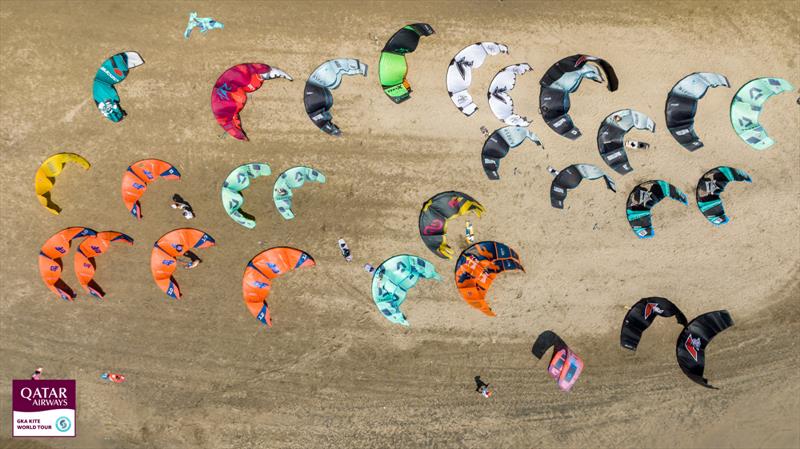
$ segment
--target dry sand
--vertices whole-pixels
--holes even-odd
[[[778,143],[766,152],[751,151],[731,130],[727,108],[736,88],[756,76],[782,76],[799,85],[798,3],[637,4],[597,2],[567,8],[559,3],[385,4],[310,2],[271,3],[13,2],[0,3],[1,174],[0,447],[65,448],[570,447],[737,447],[800,447],[800,375],[798,359],[800,121],[794,92],[770,100],[762,121]],[[438,191],[460,189],[478,198],[489,211],[474,224],[478,238],[503,241],[518,250],[528,272],[502,274],[489,293],[497,318],[489,319],[460,300],[452,276],[453,262],[434,257],[418,238],[417,221],[420,204]],[[690,382],[675,364],[674,339],[679,329],[672,319],[656,321],[635,355],[619,348],[618,332],[626,307],[652,294],[672,298],[689,317],[725,307],[737,323],[715,339],[708,353],[707,375],[720,390],[706,390]],[[649,151],[629,153],[635,172],[617,179],[616,195],[599,182],[588,182],[570,194],[564,212],[549,207],[547,167],[583,162],[605,167],[596,150],[595,129],[607,114],[621,108],[637,108],[657,121],[657,134],[636,134],[653,145]],[[116,246],[98,259],[97,280],[109,296],[102,302],[82,294],[74,304],[58,300],[40,281],[35,257],[44,239],[62,228],[77,225],[128,233],[137,240],[134,247]],[[78,438],[72,439],[10,440],[10,381],[44,365],[45,377],[78,379]],[[572,116],[585,135],[575,143],[553,134],[537,114],[538,79],[558,58],[577,53],[598,54],[613,63],[621,81],[616,93],[587,81],[573,98]],[[504,65],[528,61],[535,70],[520,78],[513,96],[547,149],[526,143],[502,162],[500,182],[487,181],[480,166],[481,127],[499,128],[483,95],[491,77]],[[258,226],[250,231],[228,219],[218,199],[221,181],[233,167],[252,161],[267,161],[275,174],[295,165],[311,165],[327,175],[327,185],[310,184],[296,195],[294,221],[286,222],[275,212],[270,195],[274,176],[257,180],[244,195]],[[420,281],[404,306],[412,327],[392,325],[376,312],[362,267],[405,251],[433,260],[444,282]],[[209,109],[210,88],[222,70],[240,62],[265,62],[291,73],[296,81],[270,81],[251,97],[242,117],[251,142],[224,138]],[[274,328],[261,328],[241,303],[241,277],[246,261],[259,251],[275,245],[297,246],[313,254],[319,266],[290,274],[278,281],[272,295]],[[200,252],[205,264],[176,274],[186,298],[170,301],[152,282],[148,264],[151,244],[165,232],[189,224],[213,235],[218,246]],[[706,146],[693,154],[681,148],[665,130],[663,110],[666,93],[678,79],[696,70],[725,73],[734,87],[711,89],[699,108],[696,127]],[[301,100],[304,80],[324,60],[341,57],[359,58],[370,66],[369,77],[347,77],[335,94],[334,118],[345,134],[337,140],[318,131],[305,114]],[[412,100],[396,106],[380,90],[377,74],[379,52],[387,38],[401,25],[425,20],[437,30],[409,57]],[[476,72],[472,92],[480,109],[472,118],[463,117],[450,102],[443,82],[448,62],[460,48],[483,39],[507,43],[511,54],[491,58]],[[129,117],[117,125],[102,118],[91,100],[91,79],[104,58],[121,50],[137,50],[146,61],[118,88]],[[626,195],[639,181],[667,179],[690,195],[689,207],[666,201],[655,212],[656,239],[641,242],[631,233],[624,214]],[[559,332],[587,364],[572,393],[562,394],[528,350],[536,335],[547,328]],[[145,219],[137,222],[125,210],[119,194],[120,177],[130,162],[157,157],[175,164],[184,175],[180,182],[155,182],[142,201]],[[714,229],[697,210],[693,192],[699,176],[719,164],[746,169],[754,184],[732,184],[724,196],[732,223]],[[94,165],[88,172],[70,166],[58,180],[52,198],[65,210],[56,217],[37,204],[33,190],[34,171],[49,154],[78,151]],[[190,10],[222,20],[226,28],[183,40],[182,29]],[[188,223],[166,205],[175,191],[193,203],[198,218]],[[497,388],[497,395],[487,402],[474,393],[472,377],[479,374]],[[348,240],[356,260],[346,265],[335,246],[339,236]],[[98,375],[108,368],[127,375],[123,385],[100,382]],[[64,280],[80,290],[70,267]],[[455,243],[464,220],[450,228]]]

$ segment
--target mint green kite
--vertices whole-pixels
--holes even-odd
[[[775,143],[768,135],[766,131],[759,122],[759,116],[767,99],[783,92],[791,91],[795,88],[785,79],[764,77],[751,80],[738,90],[731,103],[730,112],[731,123],[737,135],[755,150],[765,150]]]
[[[241,192],[249,187],[251,180],[262,176],[268,176],[272,173],[267,163],[250,163],[239,166],[228,175],[223,184],[221,191],[221,195],[223,206],[230,217],[239,224],[250,229],[255,227],[256,223],[252,216],[240,210],[244,202],[244,198]]]
[[[312,181],[321,183],[325,183],[326,179],[324,175],[313,168],[302,166],[293,167],[285,171],[279,176],[274,185],[273,196],[274,202],[279,212],[285,220],[290,220],[294,218],[294,214],[291,208],[292,206],[293,189],[299,188],[307,181]]]
[[[408,290],[415,286],[420,278],[431,279],[441,281],[441,277],[430,262],[418,256],[406,255],[395,255],[382,263],[373,273],[372,284],[372,291],[373,299],[383,316],[391,322],[405,326],[409,326],[407,319],[399,308],[406,298]]]

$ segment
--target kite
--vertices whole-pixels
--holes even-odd
[[[406,254],[393,256],[382,263],[378,267],[373,273],[372,282],[372,294],[374,302],[383,316],[391,322],[405,326],[410,326],[405,316],[399,306],[405,301],[408,291],[415,286],[420,278],[442,280],[431,263],[420,257]]]
[[[625,109],[614,112],[605,118],[598,130],[597,139],[597,145],[601,156],[606,163],[619,174],[624,175],[633,170],[629,163],[624,147],[624,137],[633,128],[655,132],[655,122],[643,113],[629,109]]]
[[[120,98],[115,87],[116,84],[124,80],[127,76],[130,69],[144,64],[144,61],[138,53],[130,51],[116,54],[104,61],[96,73],[93,83],[93,98],[102,115],[113,122],[120,122],[127,114],[120,105]]]
[[[507,126],[492,132],[484,143],[481,154],[482,165],[487,177],[491,180],[499,180],[499,171],[500,160],[504,158],[510,150],[519,146],[528,138],[538,146],[543,148],[543,145],[536,134],[524,127],[518,126]]]
[[[442,258],[452,259],[454,253],[452,248],[446,242],[447,222],[452,218],[464,215],[472,211],[479,217],[486,210],[479,202],[470,196],[461,192],[448,191],[438,193],[424,203],[420,211],[419,220],[419,234],[425,244],[433,253]]]
[[[355,59],[335,59],[327,61],[315,69],[306,82],[304,94],[304,104],[306,112],[314,124],[322,131],[333,136],[341,136],[341,130],[332,121],[333,96],[331,91],[339,87],[342,80],[343,75],[355,75],[360,74],[366,78],[368,66]]]
[[[248,99],[248,94],[260,89],[264,81],[279,78],[287,79],[293,81],[291,76],[279,69],[262,63],[246,63],[233,66],[221,74],[215,83],[211,93],[211,108],[214,116],[221,127],[231,136],[239,140],[249,140],[242,126],[240,115]]]
[[[177,267],[177,258],[194,249],[200,249],[215,246],[215,240],[209,235],[199,230],[191,228],[179,228],[164,235],[155,243],[151,253],[150,266],[152,275],[158,287],[170,297],[176,299],[180,299],[182,295],[176,280],[172,276]]]
[[[679,335],[676,344],[676,358],[681,369],[691,380],[705,387],[715,389],[703,376],[705,364],[705,348],[717,334],[732,326],[734,322],[728,311],[721,310],[702,314],[690,321]]]
[[[466,47],[456,54],[451,61],[448,67],[446,78],[447,89],[451,99],[457,108],[466,116],[470,116],[478,109],[468,91],[472,80],[472,70],[480,67],[488,56],[497,55],[501,53],[508,54],[508,46],[494,42],[479,42]]]
[[[793,86],[786,80],[779,78],[767,78],[753,79],[739,89],[733,99],[730,108],[730,117],[731,123],[737,135],[746,143],[756,150],[765,150],[775,143],[768,135],[766,131],[758,121],[765,102],[771,97],[780,93],[794,90]]]
[[[667,299],[659,297],[648,297],[640,300],[632,306],[626,314],[622,326],[620,336],[620,343],[622,347],[634,351],[636,351],[644,331],[650,326],[657,316],[668,317],[675,316],[678,323],[682,326],[687,326],[687,319],[677,306]]]
[[[129,236],[120,232],[108,231],[104,231],[88,237],[79,245],[74,258],[74,269],[79,282],[88,293],[98,298],[102,298],[106,295],[102,289],[93,279],[96,269],[95,257],[106,252],[112,242],[123,242],[133,246],[134,240]]]
[[[289,169],[280,174],[274,185],[273,194],[273,199],[276,207],[283,218],[289,220],[294,219],[294,214],[292,210],[292,204],[293,190],[303,186],[306,181],[311,181],[325,184],[326,180],[325,176],[321,173],[312,168],[303,166],[298,166]]]
[[[618,79],[612,66],[606,60],[593,56],[578,54],[562,59],[549,68],[540,80],[541,86],[539,100],[541,115],[550,128],[561,136],[574,140],[582,136],[581,132],[574,124],[568,113],[570,109],[570,100],[569,95],[578,89],[583,79],[587,78],[601,84],[604,80],[600,70],[604,72],[607,79],[607,89],[612,92],[618,90]]]
[[[203,18],[199,18],[196,12],[191,12],[189,18],[184,34],[184,39],[189,39],[190,35],[194,28],[199,28],[199,31],[204,34],[210,30],[217,29],[223,29],[225,25],[209,17]]]
[[[252,216],[242,211],[241,208],[244,202],[244,198],[241,192],[249,187],[251,180],[262,176],[269,176],[271,172],[269,164],[263,163],[251,163],[242,165],[233,170],[226,178],[223,184],[221,191],[222,204],[228,214],[234,221],[243,226],[250,229],[255,227],[256,223]]]
[[[47,158],[37,170],[35,177],[35,192],[40,203],[52,213],[58,215],[62,209],[51,200],[51,191],[55,183],[55,178],[60,174],[67,163],[75,163],[87,170],[92,166],[86,159],[79,155],[74,153],[58,153]]]
[[[415,23],[404,27],[399,30],[388,40],[381,53],[379,65],[379,79],[384,91],[389,98],[397,104],[409,99],[412,91],[410,84],[407,79],[408,67],[406,59],[406,54],[414,52],[419,42],[421,36],[429,36],[435,33],[432,27],[425,23]]]
[[[578,187],[584,178],[591,180],[603,178],[608,189],[616,193],[616,186],[612,179],[596,166],[588,164],[573,164],[560,171],[550,168],[549,171],[554,177],[551,184],[550,195],[552,208],[564,209],[564,202],[567,196],[568,190],[574,189]]]
[[[710,170],[703,175],[698,181],[696,192],[696,197],[698,208],[712,225],[719,226],[728,223],[729,218],[725,213],[720,194],[725,190],[728,183],[732,181],[743,181],[751,183],[752,181],[749,175],[744,171],[730,167],[722,166]]]
[[[652,226],[651,215],[651,209],[662,200],[668,197],[688,206],[687,198],[685,194],[676,187],[662,180],[656,180],[654,181],[647,181],[636,186],[631,192],[628,198],[626,212],[629,223],[633,231],[640,239],[651,238],[654,236],[654,230]]]
[[[169,180],[179,180],[181,175],[175,167],[164,161],[156,159],[148,159],[135,162],[129,166],[123,176],[121,189],[123,201],[126,207],[135,218],[142,219],[141,206],[139,200],[147,189],[148,184],[152,182],[158,177]]]
[[[493,79],[488,90],[487,95],[490,107],[495,116],[506,124],[511,125],[527,127],[530,123],[528,119],[514,112],[514,106],[513,101],[509,93],[515,86],[517,76],[524,74],[533,69],[528,63],[522,63],[508,66],[498,72]]]
[[[532,353],[537,359],[541,359],[549,348],[553,347],[553,353],[548,366],[548,373],[555,379],[558,386],[562,391],[569,391],[574,385],[582,372],[584,365],[583,361],[574,353],[558,335],[548,330],[541,333],[537,338],[532,347]]]
[[[49,289],[65,300],[71,301],[77,296],[74,292],[60,277],[62,272],[63,264],[61,258],[68,253],[72,241],[75,239],[97,235],[96,231],[85,227],[71,227],[62,230],[51,236],[42,246],[39,254],[38,261],[39,269],[42,279]]]
[[[704,97],[709,87],[716,87],[721,86],[730,87],[728,80],[725,76],[717,73],[697,72],[686,76],[673,86],[667,97],[665,112],[667,127],[674,138],[685,148],[690,151],[695,151],[703,146],[694,129],[694,121],[699,100]]]
[[[512,270],[524,270],[517,253],[505,244],[493,241],[486,241],[472,244],[460,254],[455,266],[455,281],[460,295],[469,305],[479,310],[488,316],[496,316],[486,301],[486,295],[496,276],[503,271]]]
[[[242,281],[243,298],[246,306],[252,315],[259,321],[269,327],[272,326],[271,314],[268,305],[267,299],[271,292],[272,280],[288,272],[298,268],[315,266],[315,261],[308,253],[294,248],[286,247],[274,247],[261,252],[251,259],[246,266]]]

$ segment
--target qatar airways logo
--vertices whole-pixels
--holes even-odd
[[[23,387],[19,392],[20,396],[24,399],[28,401],[34,406],[50,406],[67,407],[68,405],[66,391],[67,387],[51,388],[46,387],[42,388],[37,388]]]

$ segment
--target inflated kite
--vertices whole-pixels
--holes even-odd
[[[570,106],[570,94],[576,91],[585,77],[600,84],[604,81],[601,68],[607,79],[607,89],[612,92],[618,90],[618,79],[614,70],[610,63],[598,57],[580,54],[576,54],[562,59],[549,68],[540,80],[540,91],[539,102],[541,115],[550,128],[561,136],[574,140],[582,135],[580,130],[574,124],[569,114]]]
[[[123,201],[126,207],[134,217],[138,219],[142,218],[141,206],[139,200],[146,191],[148,184],[152,183],[156,178],[161,178],[169,180],[179,180],[181,175],[175,167],[164,161],[156,159],[148,159],[135,162],[129,166],[123,176],[121,189]]]
[[[486,241],[472,244],[460,254],[455,266],[455,281],[460,295],[469,305],[479,310],[488,316],[496,316],[487,302],[486,297],[489,288],[498,274],[508,270],[524,270],[517,253],[505,244],[493,241]]]
[[[654,235],[654,230],[652,226],[652,216],[651,209],[662,200],[667,197],[688,206],[687,196],[676,187],[663,180],[655,180],[653,181],[647,181],[636,186],[630,193],[627,201],[626,214],[630,225],[634,233],[641,239],[652,238]]]
[[[85,227],[70,227],[60,231],[48,238],[41,248],[38,259],[39,270],[43,281],[49,289],[58,295],[62,299],[72,301],[76,296],[75,292],[60,278],[63,268],[62,257],[68,253],[72,242],[75,239],[97,235],[96,231]]]
[[[366,78],[368,66],[355,59],[335,59],[327,61],[315,69],[306,82],[304,94],[304,104],[306,112],[313,123],[322,131],[333,136],[341,136],[341,130],[332,121],[331,110],[333,106],[333,99],[332,90],[338,88],[341,83],[343,75],[355,75],[360,74]]]
[[[695,132],[694,121],[699,101],[704,97],[709,87],[715,88],[719,86],[730,87],[728,80],[725,76],[717,73],[697,72],[686,76],[673,86],[668,95],[665,107],[666,124],[670,132],[677,142],[690,151],[695,151],[704,145]]]
[[[756,150],[765,150],[775,143],[768,135],[766,131],[758,121],[765,102],[771,97],[780,93],[794,90],[793,86],[785,79],[768,77],[751,80],[738,90],[732,101],[730,109],[730,120],[735,131],[742,140]]]
[[[74,153],[58,153],[47,158],[37,170],[35,177],[35,192],[40,203],[48,210],[52,213],[58,215],[62,209],[51,200],[51,191],[55,183],[55,178],[60,174],[67,163],[75,163],[87,170],[92,166],[86,159],[79,155]]]
[[[244,198],[241,192],[249,187],[251,180],[263,176],[267,176],[271,174],[270,166],[266,163],[261,162],[259,163],[251,163],[242,165],[233,170],[226,178],[221,189],[221,195],[223,206],[228,214],[234,221],[243,226],[250,229],[255,227],[256,223],[252,216],[242,211],[241,208],[244,202]]]
[[[103,298],[105,294],[102,288],[93,280],[96,269],[95,257],[105,252],[110,246],[112,242],[121,242],[130,245],[134,244],[134,239],[123,233],[111,231],[98,232],[95,236],[89,236],[79,245],[74,258],[74,269],[79,282],[88,293],[99,298]]]
[[[153,278],[160,289],[170,297],[176,299],[181,298],[182,294],[177,282],[172,275],[176,269],[178,262],[177,258],[184,255],[190,250],[206,248],[215,245],[215,240],[209,235],[199,230],[191,228],[180,228],[169,232],[156,241],[151,252],[150,268]]]
[[[405,301],[409,289],[415,286],[420,278],[442,280],[431,263],[420,257],[404,254],[393,256],[382,263],[373,273],[372,284],[372,294],[374,302],[383,316],[391,322],[405,326],[410,326],[404,314],[400,309],[400,305]]]
[[[715,389],[703,376],[705,364],[705,351],[708,345],[717,334],[734,325],[732,318],[727,310],[721,310],[702,314],[690,321],[679,335],[676,344],[676,358],[681,369],[691,380],[705,387]]]
[[[424,203],[419,213],[419,233],[424,243],[433,253],[442,258],[452,259],[454,253],[452,248],[446,242],[447,222],[451,219],[472,212],[479,217],[486,209],[476,200],[470,196],[461,192],[452,191],[438,193]]]
[[[625,109],[614,112],[605,118],[598,130],[597,137],[597,145],[601,156],[606,163],[619,174],[624,175],[632,171],[625,149],[625,136],[632,129],[646,130],[655,133],[655,122],[643,113],[629,109]]]
[[[115,85],[126,78],[130,69],[145,64],[139,53],[130,51],[116,54],[104,61],[96,73],[93,84],[93,98],[102,115],[113,122],[120,122],[127,114],[120,105],[120,98],[117,92]]]
[[[286,247],[274,247],[261,252],[248,262],[242,280],[242,287],[244,303],[252,315],[259,321],[269,327],[272,326],[271,315],[267,300],[271,292],[273,280],[293,270],[303,267],[315,267],[315,261],[308,253],[294,248]]]
[[[496,74],[491,83],[487,93],[490,108],[495,116],[506,124],[525,127],[529,125],[530,121],[516,113],[510,92],[515,86],[517,76],[524,74],[533,69],[528,63],[522,63],[505,67]]]
[[[421,36],[429,36],[435,33],[432,27],[425,23],[415,23],[404,27],[397,31],[387,42],[382,50],[379,65],[379,79],[385,94],[397,104],[409,99],[412,91],[410,84],[407,79],[408,67],[406,59],[406,54],[414,52],[419,42]]]
[[[223,72],[215,83],[211,93],[211,109],[219,125],[230,135],[239,140],[249,140],[242,126],[240,114],[248,99],[248,94],[260,89],[264,81],[279,78],[283,78],[292,81],[292,77],[279,69],[262,63],[243,63],[232,67]]]
[[[612,179],[596,166],[588,164],[573,164],[560,171],[549,169],[554,178],[551,184],[550,195],[552,208],[564,209],[564,204],[569,190],[577,188],[584,179],[594,180],[595,179],[603,178],[609,190],[616,192],[616,186]]]
[[[491,133],[485,142],[482,149],[481,156],[482,165],[487,177],[491,180],[499,180],[499,172],[500,160],[504,158],[510,150],[519,146],[528,138],[539,147],[544,148],[537,135],[525,127],[517,126],[506,126]]]
[[[325,176],[321,173],[312,168],[303,166],[298,166],[289,169],[280,174],[274,185],[273,192],[273,199],[276,207],[283,218],[287,220],[295,218],[292,207],[293,190],[298,188],[304,185],[306,181],[311,181],[325,184],[326,180]]]
[[[744,181],[750,183],[753,181],[748,174],[742,170],[737,169],[725,166],[721,166],[710,170],[703,175],[698,181],[696,192],[696,198],[698,207],[701,212],[707,218],[709,222],[716,226],[720,226],[729,222],[729,218],[726,214],[722,203],[721,194],[725,189],[728,183],[734,181]]]
[[[568,391],[572,388],[582,372],[584,365],[583,361],[577,356],[559,336],[552,331],[548,330],[541,333],[535,341],[532,347],[532,353],[537,359],[541,359],[549,348],[553,347],[553,354],[548,365],[548,372],[562,391]]]
[[[668,317],[675,316],[678,323],[682,326],[687,326],[687,320],[685,316],[677,306],[666,298],[658,297],[648,297],[640,300],[631,307],[626,314],[622,326],[620,336],[620,343],[622,347],[631,350],[635,352],[642,337],[643,332],[650,327],[657,316]]]

